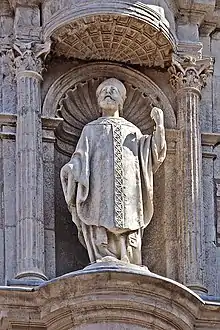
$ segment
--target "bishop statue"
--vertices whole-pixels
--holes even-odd
[[[61,180],[66,202],[71,213],[73,222],[77,225],[79,239],[88,252],[90,262],[97,262],[108,257],[135,264],[141,265],[141,247],[143,232],[150,222],[153,215],[153,175],[165,159],[166,153],[166,145],[163,113],[161,109],[153,107],[151,111],[151,116],[155,123],[155,129],[152,135],[143,135],[138,127],[123,118],[123,107],[126,97],[126,88],[122,82],[114,78],[110,78],[101,83],[98,87],[96,93],[98,103],[100,110],[101,117],[87,124],[83,129],[79,140],[71,159],[61,170]]]

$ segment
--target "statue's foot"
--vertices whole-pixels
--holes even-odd
[[[122,263],[120,262],[125,263],[130,263],[130,261],[128,257],[129,256],[124,255],[126,256],[124,256],[120,259],[119,259],[115,257],[110,256],[106,256],[102,258],[96,260],[97,263],[102,262],[111,262]]]
[[[96,260],[97,263],[104,262],[115,262],[120,261],[115,257],[110,256],[106,256],[102,258]]]
[[[130,263],[130,261],[127,255],[124,255],[121,259],[121,261],[126,263]]]

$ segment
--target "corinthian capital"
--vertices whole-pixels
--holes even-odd
[[[200,92],[203,87],[205,86],[207,77],[213,70],[213,59],[211,58],[202,59],[198,59],[189,56],[184,58],[179,58],[175,57],[173,58],[171,67],[168,70],[170,74],[170,82],[172,87],[175,92],[177,92],[186,88],[191,88]]]
[[[14,48],[18,55],[15,59],[15,61],[16,67],[18,72],[29,71],[35,72],[39,74],[41,74],[43,70],[43,59],[45,59],[50,50],[50,48],[51,42],[49,41],[43,44],[37,44],[32,42],[28,43],[18,43],[14,44]]]

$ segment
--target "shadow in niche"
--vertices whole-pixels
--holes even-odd
[[[88,265],[89,263],[88,255],[86,250],[81,244],[78,239],[77,229],[74,223],[72,222],[71,215],[67,208],[62,189],[60,179],[60,170],[63,165],[69,161],[69,157],[62,154],[55,150],[55,219],[56,247],[56,276],[58,276],[74,271],[81,269]]]
[[[154,175],[154,214],[152,219],[150,223],[147,227],[144,232],[142,247],[143,264],[147,266],[150,271],[162,276],[167,276],[166,265],[166,237],[165,230],[164,226],[166,226],[166,218],[164,210],[164,204],[166,203],[165,188],[165,172],[164,163]]]

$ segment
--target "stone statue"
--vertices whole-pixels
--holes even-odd
[[[63,166],[61,170],[61,180],[66,202],[72,215],[72,219],[78,229],[79,240],[86,247],[91,262],[99,261],[106,257],[111,257],[138,265],[142,264],[141,255],[141,242],[144,228],[150,223],[153,213],[153,175],[164,160],[166,153],[166,146],[163,113],[160,109],[154,107],[151,112],[151,117],[155,121],[156,127],[152,135],[143,135],[137,127],[120,116],[123,110],[123,105],[126,98],[126,89],[122,82],[114,78],[110,78],[101,83],[97,89],[96,95],[102,116],[86,125],[83,130],[70,162]]]

